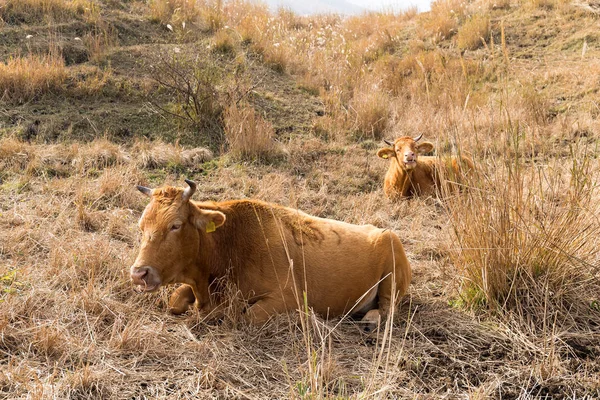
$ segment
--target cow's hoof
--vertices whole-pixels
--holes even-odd
[[[369,310],[361,320],[364,325],[363,330],[364,332],[369,333],[375,331],[379,325],[381,319],[380,314],[378,309]]]
[[[372,323],[368,323],[363,327],[363,331],[366,333],[369,333],[373,332],[377,330],[377,324]]]
[[[173,315],[181,315],[185,313],[186,313],[189,308],[190,307],[170,307],[169,309],[169,313],[170,313]]]

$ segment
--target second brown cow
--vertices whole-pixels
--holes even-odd
[[[419,142],[423,135],[413,138],[407,136],[398,138],[393,142],[385,141],[390,147],[379,150],[377,154],[380,158],[389,159],[390,164],[384,180],[384,191],[389,198],[396,199],[425,195],[429,196],[455,190],[464,180],[465,176],[471,173],[474,169],[473,161],[469,157],[463,156],[458,157],[454,156],[447,157],[429,156],[419,155],[433,151],[434,145],[429,142]]]

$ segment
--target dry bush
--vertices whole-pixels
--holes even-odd
[[[592,170],[593,163],[589,153],[573,151],[569,165],[556,161],[551,168],[533,163],[526,165],[520,152],[502,158],[491,165],[488,173],[465,194],[448,203],[453,233],[450,255],[462,278],[460,300],[470,307],[484,307],[500,311],[514,310],[539,323],[550,313],[558,312],[564,318],[581,318],[587,306],[597,299],[593,293],[597,293],[598,262],[600,255],[597,192],[597,173]]]
[[[475,50],[478,48],[483,46],[490,34],[490,22],[489,17],[482,15],[475,15],[465,21],[463,25],[459,28],[457,36],[457,45],[460,50]]]
[[[67,22],[79,15],[89,14],[91,9],[97,6],[91,1],[87,0],[0,0],[0,20],[4,20],[7,24],[28,24],[44,22]]]
[[[154,97],[149,95],[148,100],[164,115],[189,128],[204,132],[209,136],[216,136],[221,133],[221,120],[222,106],[220,100],[220,93],[217,87],[221,79],[221,73],[212,60],[201,60],[197,54],[157,52],[153,56],[152,77],[160,87],[169,93],[174,99],[167,105],[156,102]]]
[[[248,160],[259,159],[268,159],[278,154],[277,146],[273,140],[275,134],[272,124],[267,121],[259,115],[256,112],[251,106],[234,104],[227,108],[224,116],[225,132],[226,139],[229,146],[229,151],[234,157]]]
[[[160,141],[155,142],[143,141],[137,141],[133,146],[132,151],[136,156],[136,164],[141,168],[149,169],[164,168],[171,165],[178,165],[181,161],[181,147],[177,144],[171,144]]]
[[[58,92],[61,88],[67,77],[67,71],[62,56],[56,52],[43,56],[32,54],[25,56],[18,56],[9,58],[6,62],[0,62],[0,98],[6,101],[17,103],[23,103],[29,101],[49,92]]]

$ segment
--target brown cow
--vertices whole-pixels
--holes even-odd
[[[171,297],[171,312],[184,313],[193,302],[204,313],[216,308],[213,283],[231,279],[248,304],[244,317],[252,323],[262,324],[272,315],[303,307],[304,292],[309,307],[322,316],[363,315],[366,322],[376,323],[380,315],[386,316],[393,298],[396,303],[407,290],[411,277],[411,269],[400,240],[393,232],[368,225],[359,226],[338,221],[311,216],[297,210],[255,200],[239,200],[220,202],[197,202],[190,199],[196,188],[195,182],[187,180],[188,188],[163,187],[155,190],[139,186],[139,190],[152,198],[139,221],[142,237],[140,252],[130,271],[132,282],[146,292],[156,291],[162,285],[185,283]]]
[[[391,160],[385,178],[384,191],[389,198],[394,199],[422,195],[433,195],[442,189],[441,183],[445,182],[445,190],[454,190],[462,180],[464,173],[470,173],[474,168],[472,160],[465,156],[458,157],[454,156],[442,158],[435,156],[419,156],[419,153],[431,152],[434,148],[433,144],[429,142],[416,143],[421,139],[422,134],[415,138],[406,136],[396,139],[394,143],[384,140],[391,148],[380,149],[377,154],[381,158]]]

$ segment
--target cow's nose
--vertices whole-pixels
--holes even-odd
[[[130,275],[132,280],[135,281],[143,281],[145,276],[147,276],[149,272],[149,268],[147,267],[138,267],[132,266],[130,270]]]

